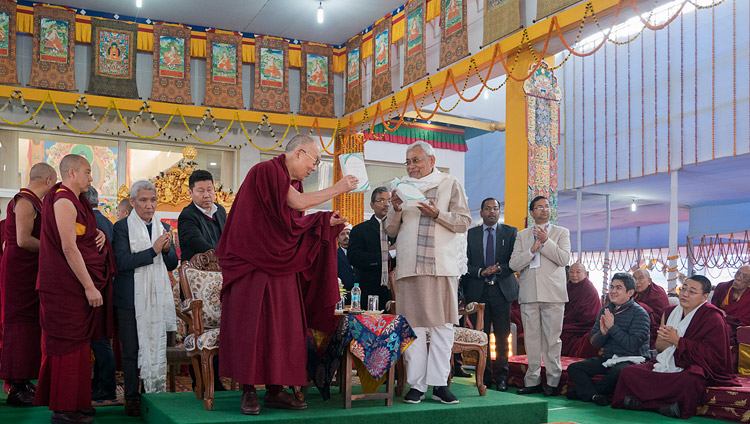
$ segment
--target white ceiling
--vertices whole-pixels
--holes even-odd
[[[48,3],[67,6],[72,8],[90,10],[127,16],[136,16],[157,21],[165,21],[220,29],[254,33],[338,45],[343,43],[376,21],[404,4],[406,0],[322,0],[325,17],[324,24],[318,24],[316,18],[319,0],[143,0],[142,8],[138,9],[135,5],[135,0],[53,0]]]

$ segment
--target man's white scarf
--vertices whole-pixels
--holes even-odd
[[[139,348],[138,357],[138,364],[140,368],[140,376],[143,381],[145,393],[166,392],[167,361],[166,357],[167,331],[176,331],[176,316],[172,291],[166,267],[161,252],[157,252],[152,264],[136,268],[134,272],[134,301]],[[151,233],[148,234],[146,223],[135,213],[131,213],[127,219],[131,254],[151,248],[158,237],[163,233],[164,229],[157,215],[153,215]]]
[[[669,315],[666,325],[677,329],[679,337],[683,337],[695,314],[705,303],[705,301],[697,307],[683,318],[682,317],[684,311],[681,305],[677,305]],[[676,346],[672,345],[657,355],[657,362],[654,364],[653,371],[663,373],[673,373],[680,372],[684,369],[675,365],[674,356],[676,350]]]

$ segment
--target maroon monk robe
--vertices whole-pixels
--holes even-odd
[[[634,300],[641,304],[647,304],[660,319],[663,313],[666,308],[670,307],[668,296],[665,290],[661,287],[652,282],[643,292],[636,292],[634,296]]]
[[[335,238],[344,226],[330,227],[331,212],[306,215],[289,207],[286,201],[290,185],[303,192],[301,181],[291,182],[283,154],[276,158],[257,164],[250,170],[237,194],[216,252],[221,264],[223,277],[220,341],[220,375],[230,377],[244,384],[304,385],[306,381],[307,327],[327,331],[333,331],[334,308],[338,298]]]
[[[101,251],[96,247],[97,226],[93,211],[83,194],[78,197],[68,188],[60,183],[53,186],[43,202],[42,225],[40,244],[40,259],[37,283],[40,299],[40,319],[42,330],[42,365],[34,403],[38,405],[49,405],[50,409],[57,411],[70,411],[89,406],[91,401],[90,372],[88,360],[83,368],[83,357],[88,355],[90,341],[108,339],[112,334],[112,276],[117,272],[110,244],[106,243]],[[103,297],[104,306],[94,308],[89,305],[83,287],[68,264],[64,254],[55,218],[54,203],[63,198],[70,200],[78,211],[76,219],[76,242],[92,281]]]
[[[561,354],[564,356],[587,357],[597,356],[599,349],[592,346],[588,336],[595,322],[602,307],[598,292],[590,280],[587,278],[576,284],[567,281],[567,291],[569,300],[565,305],[562,333],[561,332],[562,348]]]
[[[750,294],[747,295],[743,294],[736,302],[733,298],[734,289],[732,287],[734,280],[722,283],[716,286],[711,302],[715,306],[723,310],[726,314],[725,320],[730,334],[730,345],[737,345],[737,327],[750,325]]]
[[[628,366],[621,371],[612,403],[612,408],[623,408],[624,398],[628,395],[635,397],[645,408],[654,409],[676,402],[680,405],[681,417],[688,418],[696,414],[698,405],[707,385],[718,386],[734,386],[739,385],[733,374],[730,360],[729,339],[721,312],[711,304],[705,303],[696,312],[683,337],[679,339],[678,347],[674,355],[675,365],[684,369],[677,373],[659,373],[653,371],[655,359],[642,364]],[[671,306],[664,311],[667,318],[675,306]]]
[[[20,197],[28,200],[36,210],[31,236],[40,239],[42,202],[34,192],[24,188],[12,199],[7,208],[7,219],[6,248],[0,266],[0,290],[1,294],[0,319],[3,325],[2,345],[6,346],[0,359],[0,379],[12,381],[37,379],[41,362],[41,328],[39,322],[39,297],[36,291],[36,283],[39,260],[39,254],[18,246],[17,240],[15,206]]]

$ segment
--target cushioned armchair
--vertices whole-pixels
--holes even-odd
[[[213,249],[203,253],[198,253],[190,260],[181,264],[180,269],[180,282],[185,298],[180,309],[189,327],[189,331],[184,340],[184,344],[196,372],[196,394],[199,399],[204,399],[205,410],[212,410],[214,398],[214,373],[219,371],[213,369],[213,358],[218,354],[219,344],[219,331],[221,311],[221,301],[220,296],[223,280],[219,264]]]

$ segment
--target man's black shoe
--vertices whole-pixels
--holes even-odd
[[[403,402],[413,404],[417,404],[421,402],[424,398],[424,393],[416,389],[412,388],[411,388],[408,393],[404,396],[403,401]]]
[[[506,381],[502,380],[497,383],[496,390],[503,392],[507,391],[508,387]]]
[[[679,404],[676,402],[671,404],[661,406],[656,410],[662,415],[673,418],[681,418],[681,413]]]
[[[458,404],[459,402],[455,395],[449,390],[447,386],[442,386],[438,387],[433,387],[433,391],[432,398],[434,400],[439,401],[444,404]]]
[[[596,404],[600,406],[607,406],[609,405],[609,401],[607,395],[597,394],[592,397],[592,401]]]
[[[623,405],[625,409],[632,410],[642,410],[643,408],[642,404],[635,397],[631,395],[626,395],[623,401]]]
[[[467,378],[472,377],[472,375],[468,373],[461,367],[458,367],[454,369],[454,373],[453,375],[454,377]]]
[[[541,384],[539,384],[534,386],[524,387],[518,390],[517,394],[524,395],[529,394],[540,393],[544,391],[544,390]]]
[[[575,390],[568,390],[565,395],[569,400],[580,400]]]
[[[556,396],[559,392],[559,391],[558,387],[548,385],[545,389],[544,392],[544,396]]]

